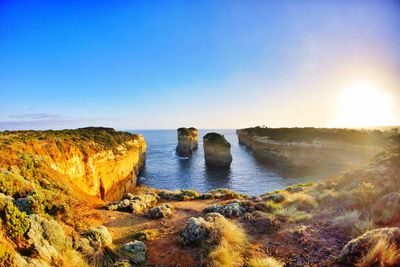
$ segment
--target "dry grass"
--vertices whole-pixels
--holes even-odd
[[[286,199],[285,204],[289,206],[294,207],[299,210],[309,210],[314,209],[319,206],[318,205],[318,204],[314,197],[308,194],[303,192],[299,192],[299,193],[290,193],[286,195]]]
[[[296,207],[292,206],[290,207],[286,207],[279,210],[275,213],[276,217],[281,220],[288,221],[286,222],[294,223],[306,221],[310,220],[312,217],[312,215],[304,211],[298,210]]]
[[[248,244],[248,240],[246,235],[244,229],[235,223],[230,221],[222,216],[216,216],[214,219],[214,223],[213,230],[211,234],[211,242],[216,244],[208,255],[208,266],[218,267],[229,266],[243,266],[243,256],[245,252],[246,248]]]
[[[360,235],[373,228],[373,224],[372,220],[366,219],[364,220],[360,219],[361,215],[361,214],[358,210],[355,210],[351,211],[347,211],[337,216],[333,219],[332,226],[337,228],[339,229],[348,235],[352,237],[355,237]]]
[[[283,267],[284,265],[284,263],[272,257],[265,257],[263,258],[253,258],[248,261],[246,265],[248,267]]]
[[[381,267],[386,266],[399,266],[400,262],[400,251],[397,246],[393,243],[389,243],[386,239],[381,239],[367,252],[368,253],[358,260],[355,266],[360,267],[364,267],[377,266]]]

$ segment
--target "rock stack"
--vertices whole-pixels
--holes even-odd
[[[186,157],[191,155],[194,150],[197,149],[198,145],[198,131],[196,128],[190,127],[192,128],[180,128],[177,130],[178,140],[178,145],[176,149],[177,154],[180,156]]]
[[[231,165],[232,160],[231,149],[230,151],[231,146],[229,142],[225,138],[223,135],[214,132],[206,134],[203,138],[203,142],[205,161],[207,165],[222,167],[226,167]]]

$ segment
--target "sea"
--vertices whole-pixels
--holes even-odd
[[[253,153],[245,147],[239,144],[235,129],[223,129],[205,130],[199,129],[199,145],[197,150],[189,157],[185,158],[177,156],[175,152],[177,144],[177,134],[176,130],[132,130],[128,132],[142,134],[145,138],[147,145],[147,151],[146,164],[144,169],[139,175],[138,180],[139,184],[143,184],[153,188],[174,190],[175,189],[192,189],[202,192],[207,192],[213,189],[220,188],[225,188],[233,190],[237,192],[253,196],[276,190],[282,189],[290,185],[316,180],[316,177],[308,177],[292,175],[291,178],[282,177],[277,170],[257,159]],[[224,135],[231,145],[231,151],[233,159],[230,168],[210,168],[205,163],[202,137],[208,132],[216,132]]]

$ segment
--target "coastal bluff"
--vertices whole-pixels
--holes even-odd
[[[203,138],[204,155],[206,164],[208,165],[220,167],[229,167],[232,161],[231,148],[230,143],[226,140],[224,136],[220,134],[212,132],[213,133],[207,133]]]
[[[105,200],[115,200],[120,198],[129,191],[135,190],[139,170],[144,167],[146,156],[146,143],[142,135],[116,131],[112,128],[94,127],[87,127],[74,130],[48,131],[9,131],[1,132],[0,137],[1,150],[0,165],[8,166],[17,165],[20,157],[26,155],[32,158],[55,177],[61,176],[78,189],[91,196],[95,196]]]
[[[183,128],[178,128],[177,131],[178,144],[176,148],[176,152],[178,156],[186,157],[191,155],[193,151],[197,149],[198,145],[198,131],[197,129],[192,127],[188,128],[181,127]]]
[[[257,158],[280,169],[303,171],[307,174],[315,174],[321,172],[325,175],[352,168],[357,167],[367,162],[375,155],[384,149],[385,144],[388,137],[381,131],[344,129],[316,128],[273,128],[255,127],[253,128],[239,129],[237,132],[239,143],[252,151]]]

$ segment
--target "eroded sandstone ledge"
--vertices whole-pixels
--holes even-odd
[[[239,129],[237,132],[239,143],[247,147],[254,153],[256,157],[280,168],[295,169],[297,174],[303,170],[305,175],[318,173],[321,170],[324,176],[358,166],[368,161],[379,152],[383,150],[387,137],[380,132],[345,129],[302,128],[268,128],[254,127],[256,128]]]
[[[91,127],[74,130],[50,131],[19,131],[3,132],[0,136],[0,140],[2,147],[2,154],[0,160],[0,165],[14,165],[21,153],[26,153],[38,158],[41,162],[60,174],[66,176],[69,181],[82,191],[92,196],[96,196],[106,200],[115,200],[121,197],[127,192],[136,188],[137,173],[144,166],[146,157],[146,143],[143,136],[124,132],[119,132],[109,128],[100,128]]]

